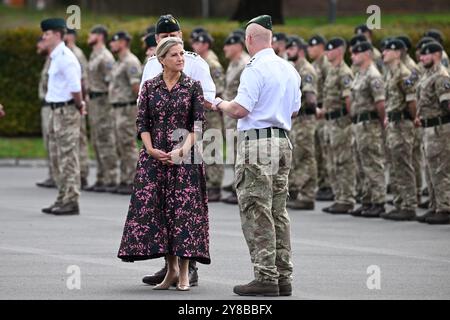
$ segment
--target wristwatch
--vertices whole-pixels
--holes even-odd
[[[217,109],[220,104],[220,103],[224,102],[222,101],[224,100],[219,97],[216,97],[214,100],[213,104]]]

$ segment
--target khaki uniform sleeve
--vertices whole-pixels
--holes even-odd
[[[372,94],[372,96],[375,102],[385,100],[385,92],[384,83],[381,77],[377,76],[370,79],[370,86]]]
[[[132,60],[127,61],[126,70],[127,76],[131,85],[136,84],[136,83],[140,84],[141,80],[142,71],[142,67],[139,61],[137,60],[135,61],[134,59]]]
[[[302,84],[302,91],[305,92],[309,92],[314,94],[317,95],[317,89],[318,81],[317,76],[315,73],[311,72],[307,72],[302,78],[301,80]]]
[[[442,102],[448,100],[450,101],[450,77],[448,76],[442,76],[437,79],[435,84],[436,92],[437,95],[439,99],[439,102]]]
[[[351,90],[353,79],[353,75],[351,71],[352,70],[348,70],[343,73],[341,77],[341,89],[342,93],[341,97],[344,98],[349,97],[351,94]]]
[[[213,80],[216,87],[216,95],[219,96],[223,94],[225,89],[225,76],[224,71],[222,66],[217,62],[210,68],[211,70],[211,75]]]
[[[405,95],[405,98],[407,102],[415,101],[416,99],[416,83],[417,83],[415,75],[411,73],[408,77],[404,77],[401,82],[400,84],[401,88]]]

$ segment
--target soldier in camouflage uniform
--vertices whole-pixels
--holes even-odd
[[[441,63],[443,48],[438,42],[430,42],[421,49],[421,61],[426,71],[420,79],[417,91],[418,103],[418,118],[415,122],[424,128],[424,148],[426,161],[429,168],[430,180],[430,189],[431,209],[424,215],[417,219],[421,222],[426,222],[430,224],[450,224],[450,144],[448,140],[450,133],[450,77],[448,72]]]
[[[415,173],[413,165],[413,149],[416,132],[414,121],[416,113],[416,103],[415,88],[417,79],[417,75],[412,73],[401,60],[406,48],[405,42],[399,39],[393,39],[386,44],[386,48],[383,52],[384,62],[386,67],[384,76],[387,116],[385,120],[388,147],[391,155],[391,169],[393,174],[391,174],[391,182],[393,186],[394,199],[393,203],[395,208],[389,212],[380,216],[386,219],[395,220],[399,221],[404,220],[412,220],[416,218],[417,194],[416,190]]]
[[[49,122],[51,110],[49,106],[45,102],[45,96],[47,92],[48,76],[48,71],[50,64],[50,59],[48,53],[43,44],[42,37],[39,37],[37,44],[37,53],[40,55],[45,57],[45,62],[43,68],[41,72],[40,77],[38,88],[38,96],[41,102],[41,127],[43,140],[45,148],[47,152],[48,169],[48,176],[45,181],[36,183],[37,186],[41,187],[52,188],[56,187],[54,175],[54,168],[53,164],[50,160],[50,155],[48,135],[49,131]]]
[[[443,35],[441,31],[436,29],[431,29],[426,32],[425,32],[423,36],[426,37],[430,37],[434,39],[436,41],[443,46],[444,40],[444,39]],[[442,53],[441,63],[447,70],[450,74],[450,62],[449,57],[445,50],[443,50]]]
[[[88,184],[89,166],[88,146],[87,127],[86,115],[81,116],[80,143],[80,148],[79,152],[80,158],[80,165],[81,187],[84,191]],[[64,40],[68,48],[70,48],[77,58],[81,66],[82,72],[82,84],[83,98],[86,99],[88,84],[89,86],[88,73],[88,65],[86,57],[83,52],[76,44],[76,39],[77,35],[76,30],[72,29],[68,29],[67,33]]]
[[[91,138],[97,164],[97,169],[96,182],[87,188],[86,191],[103,192],[111,192],[117,188],[117,155],[114,128],[113,106],[108,102],[108,84],[111,77],[111,72],[114,62],[114,58],[111,52],[106,48],[105,44],[107,40],[107,29],[103,26],[94,26],[89,34],[88,43],[93,49],[88,62],[89,90],[89,119]]]
[[[289,190],[290,200],[287,204],[288,208],[300,210],[313,210],[315,206],[315,195],[317,184],[317,167],[315,155],[316,106],[317,86],[317,74],[314,68],[306,59],[307,42],[295,36],[288,38],[287,49],[288,60],[293,63],[301,78],[302,106],[300,110],[299,116],[292,120],[292,128],[289,134],[291,140],[293,144],[293,164],[289,176]]]
[[[230,60],[230,62],[227,68],[225,78],[225,87],[223,95],[223,99],[230,101],[237,95],[241,75],[246,65],[250,60],[248,55],[244,50],[244,43],[245,39],[239,34],[230,34],[225,41],[224,48],[225,57]],[[237,120],[225,114],[223,115],[226,132],[227,163],[235,163],[237,148],[237,142],[234,137],[234,133],[237,133]],[[231,186],[223,189],[232,193],[230,196],[223,199],[223,202],[231,204],[237,204],[238,201],[234,184]],[[231,136],[234,139],[231,141]],[[233,152],[228,152],[233,149]]]
[[[286,202],[288,191],[288,176],[292,159],[292,147],[285,131],[291,129],[291,117],[296,116],[301,103],[300,84],[300,76],[288,62],[277,56],[271,47],[271,16],[260,16],[247,23],[246,36],[246,46],[252,58],[242,74],[238,94],[231,102],[215,99],[214,107],[238,119],[238,129],[242,136],[238,144],[238,154],[236,164],[236,176],[235,180],[240,209],[243,232],[249,248],[250,255],[254,268],[255,279],[248,284],[235,286],[233,290],[237,295],[274,296],[282,295],[287,296],[292,294],[292,266],[289,217],[286,208]]]
[[[197,34],[195,38],[192,39],[192,49],[198,54],[207,62],[210,68],[211,75],[216,86],[216,95],[220,97],[223,95],[225,82],[225,77],[223,68],[217,59],[216,54],[212,55],[210,49],[213,39],[207,32],[202,32]],[[216,148],[211,156],[215,159],[218,159],[219,163],[206,163],[206,176],[209,202],[221,201],[221,190],[224,174],[224,170],[222,150]],[[205,117],[207,123],[206,130],[212,129],[219,130],[222,135],[224,131],[223,122],[223,117],[221,113],[210,111],[206,111]],[[204,149],[207,148],[207,144],[205,144]],[[215,140],[210,143],[216,143]]]
[[[329,207],[324,208],[323,211],[333,214],[344,214],[349,213],[353,210],[355,202],[355,186],[356,180],[354,159],[352,149],[352,123],[349,115],[350,111],[350,98],[353,75],[351,70],[344,61],[344,57],[346,44],[345,40],[341,38],[333,38],[327,43],[326,47],[327,57],[330,64],[324,85],[323,98],[323,109],[327,123],[331,141],[331,151],[336,178],[334,186],[335,202]]]
[[[318,190],[316,196],[316,200],[323,201],[329,201],[334,199],[332,184],[335,180],[332,178],[334,177],[330,150],[330,140],[326,128],[326,123],[325,119],[319,119],[316,126],[315,141],[315,145],[318,180]],[[316,71],[318,79],[317,84],[317,106],[320,110],[323,106],[322,104],[323,96],[323,87],[329,66],[329,62],[325,53],[325,47],[326,41],[321,35],[315,35],[308,40],[308,56],[313,60],[312,64]]]
[[[120,163],[120,183],[115,192],[128,195],[132,193],[132,189],[138,156],[136,141],[136,125],[137,107],[136,103],[142,71],[142,67],[138,58],[129,49],[131,38],[127,32],[120,31],[113,36],[110,44],[112,52],[118,55],[118,59],[114,64],[111,73],[111,80],[109,83],[109,102],[113,107],[114,122],[117,151]]]
[[[384,166],[384,150],[382,134],[385,115],[384,104],[385,97],[384,88],[384,84],[380,73],[373,62],[372,45],[368,42],[362,42],[352,48],[352,62],[357,65],[358,71],[352,84],[351,107],[351,114],[353,118],[353,130],[356,142],[356,148],[360,158],[364,177],[363,186],[362,203],[361,207],[353,211],[352,215],[356,216],[371,217],[379,217],[381,213],[385,212],[385,204],[386,190]]]
[[[286,34],[282,32],[277,32],[279,33],[274,33],[272,39],[272,47],[277,55],[282,58],[286,60],[288,60],[287,51],[286,53],[287,47],[286,48],[287,41],[288,39]]]
[[[371,43],[373,48],[373,60],[376,65],[376,66],[380,73],[382,73],[384,68],[383,65],[383,60],[382,56],[380,52],[372,43],[373,32],[372,31],[366,24],[361,24],[354,29],[354,34],[357,35],[364,35],[369,43]]]

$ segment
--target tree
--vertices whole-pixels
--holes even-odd
[[[284,24],[284,18],[282,12],[282,0],[240,0],[237,8],[231,19],[236,20],[240,22],[245,22],[255,17],[260,15],[265,14],[271,15],[273,24]]]

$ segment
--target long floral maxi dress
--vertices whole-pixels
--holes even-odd
[[[143,147],[140,152],[128,214],[125,224],[118,257],[126,262],[156,258],[169,254],[198,261],[199,263],[210,264],[209,245],[209,225],[205,170],[203,163],[166,165],[150,156]],[[145,82],[141,90],[137,120],[138,136],[143,132],[150,132],[153,148],[168,152],[172,151],[180,142],[172,140],[172,132],[177,129],[184,129],[194,133],[194,120],[204,123],[203,94],[200,83],[182,73],[181,77],[170,92],[163,79],[162,74]]]

